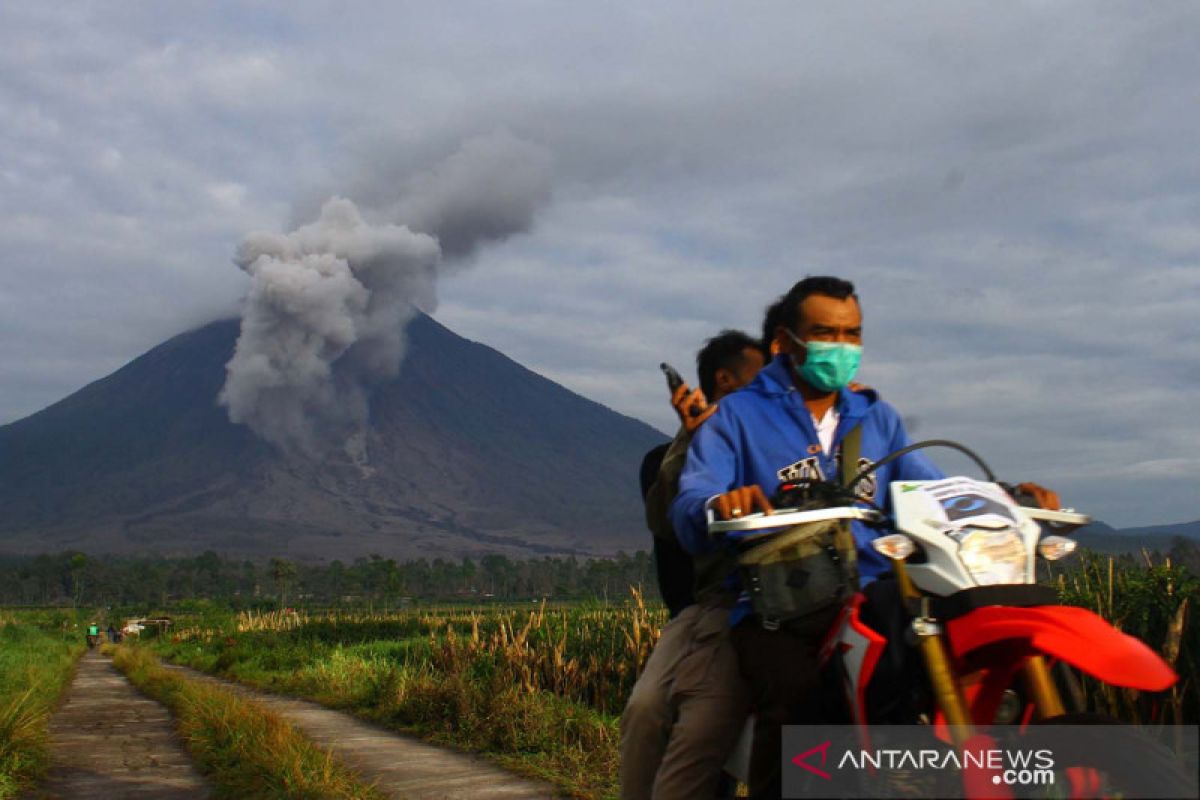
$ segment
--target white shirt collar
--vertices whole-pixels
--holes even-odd
[[[813,416],[813,420],[819,440],[823,450],[827,455],[831,453],[833,441],[840,417],[835,405],[830,407],[820,420]]]

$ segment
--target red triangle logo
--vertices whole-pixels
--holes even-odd
[[[825,766],[827,759],[827,753],[832,741],[827,741],[802,753],[792,758],[792,763],[799,767],[803,768],[827,780],[831,780],[831,775],[823,770],[811,764],[807,763],[807,759],[815,753],[820,752],[820,767]]]

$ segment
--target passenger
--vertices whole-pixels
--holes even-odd
[[[747,712],[747,694],[739,678],[725,620],[727,609],[710,603],[726,573],[722,556],[701,558],[697,564],[679,546],[667,516],[691,436],[716,412],[719,401],[750,381],[766,361],[761,344],[742,332],[726,330],[708,341],[696,357],[701,386],[697,391],[681,385],[672,395],[672,404],[681,420],[681,429],[664,454],[653,485],[644,488],[648,526],[654,535],[664,599],[674,616],[665,628],[632,692],[621,719],[620,776],[622,798],[714,798],[720,785],[722,767],[736,741]]]
[[[692,585],[693,573],[690,554],[686,553],[674,538],[667,539],[655,535],[652,539],[652,551],[660,594],[668,610],[670,619],[674,619],[686,608],[694,602]],[[644,456],[640,469],[640,488],[644,503],[656,480],[664,457],[672,443],[666,442],[652,449]]]

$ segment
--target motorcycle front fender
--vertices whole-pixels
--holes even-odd
[[[1177,681],[1177,674],[1160,656],[1138,639],[1119,631],[1095,613],[1079,607],[1054,605],[1025,607],[991,606],[976,609],[947,623],[948,637],[954,657],[960,659],[985,646],[1005,642],[1062,660],[1107,684],[1149,691],[1164,691]]]

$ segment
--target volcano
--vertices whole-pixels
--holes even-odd
[[[647,548],[636,474],[643,453],[666,438],[647,425],[580,396],[527,369],[493,349],[460,337],[429,317],[420,314],[407,326],[408,352],[398,377],[373,389],[365,442],[317,459],[283,453],[230,420],[217,401],[239,332],[238,320],[221,320],[172,338],[109,375],[36,414],[0,428],[0,551],[19,554],[72,548],[96,554],[216,552],[247,557],[279,556],[311,561],[376,554],[399,559],[500,553],[514,557],[550,555],[605,555]]]

